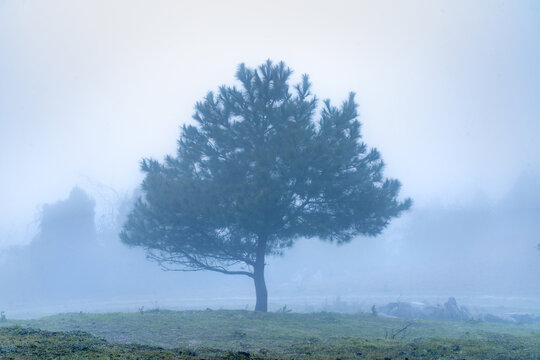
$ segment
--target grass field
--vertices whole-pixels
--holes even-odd
[[[61,314],[34,320],[16,321],[8,320],[0,331],[0,358],[12,359],[39,358],[64,359],[156,358],[165,359],[186,358],[249,358],[395,359],[540,359],[540,325],[496,324],[476,321],[456,322],[413,321],[383,318],[365,314],[309,313],[258,313],[246,311],[160,311],[140,313],[74,314]]]

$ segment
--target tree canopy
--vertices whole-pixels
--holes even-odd
[[[311,92],[311,85],[307,75],[303,75],[299,84],[288,85],[292,72],[283,62],[276,64],[268,61],[254,70],[240,64],[236,76],[240,86],[223,86],[215,93],[210,91],[204,99],[195,105],[194,124],[182,126],[176,156],[166,156],[163,162],[145,158],[140,165],[145,176],[142,186],[143,196],[137,201],[124,226],[121,237],[126,244],[145,247],[149,257],[166,269],[187,271],[208,270],[229,274],[245,275],[254,279],[257,298],[256,310],[267,311],[267,293],[264,278],[265,256],[281,254],[299,238],[311,238],[344,243],[359,235],[376,236],[396,217],[411,206],[411,199],[399,200],[400,181],[383,177],[384,164],[378,151],[362,142],[356,102],[353,93],[338,108],[326,100],[318,112],[319,101]]]

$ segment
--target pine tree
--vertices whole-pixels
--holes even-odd
[[[382,178],[384,164],[377,149],[370,149],[361,141],[360,124],[353,92],[340,107],[333,107],[327,99],[324,103],[316,121],[318,100],[310,91],[311,85],[307,75],[291,89],[288,84],[292,71],[283,63],[275,64],[268,61],[255,70],[240,64],[236,74],[241,88],[222,86],[217,93],[209,92],[203,101],[196,103],[194,118],[196,124],[182,127],[176,156],[167,156],[162,163],[152,159],[143,159],[141,167],[146,177],[142,184],[143,196],[135,205],[120,235],[124,243],[145,248],[150,259],[158,262],[164,269],[190,271],[207,270],[253,278],[256,292],[256,311],[267,311],[267,291],[264,278],[265,256],[280,255],[299,238],[317,238],[342,244],[359,235],[374,236],[380,233],[392,219],[411,206],[411,199],[397,200],[400,184],[398,180]]]

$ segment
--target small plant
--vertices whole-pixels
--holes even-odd
[[[234,338],[238,338],[242,339],[246,337],[247,336],[246,332],[238,330],[234,330],[233,334],[232,334]]]
[[[138,311],[140,314],[144,314],[144,306],[140,306],[142,307],[139,307]]]
[[[284,305],[284,306],[280,308],[275,312],[280,313],[291,313],[292,311],[292,309],[288,308],[287,305]]]
[[[405,338],[408,334],[407,330],[410,326],[414,325],[414,322],[410,321],[402,326],[401,328],[397,329],[390,329],[390,332],[389,330],[385,328],[385,339],[401,339]]]
[[[6,322],[7,320],[6,315],[5,317],[5,313],[6,312],[2,311],[0,313],[0,322]]]
[[[376,306],[374,305],[372,305],[371,310],[371,314],[374,316],[378,316],[378,311],[377,313]]]

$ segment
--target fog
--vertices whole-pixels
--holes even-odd
[[[194,104],[221,84],[233,84],[235,69],[242,62],[253,68],[268,59],[283,60],[295,71],[294,79],[309,73],[316,96],[340,104],[351,90],[357,93],[364,142],[379,149],[386,164],[385,175],[402,181],[401,196],[414,199],[414,206],[376,238],[359,238],[340,246],[313,239],[302,239],[282,257],[268,258],[267,277],[270,310],[286,305],[297,311],[368,311],[371,305],[402,299],[439,304],[452,295],[475,312],[527,311],[540,315],[540,222],[540,5],[533,1],[424,2],[278,1],[186,2],[72,1],[28,2],[0,1],[0,195],[0,282],[2,286],[0,309],[10,317],[30,317],[65,311],[136,311],[141,308],[253,308],[255,295],[251,278],[203,272],[166,272],[145,258],[143,250],[123,245],[117,236],[134,199],[140,195],[140,159],[174,154],[181,124],[191,123]]]

